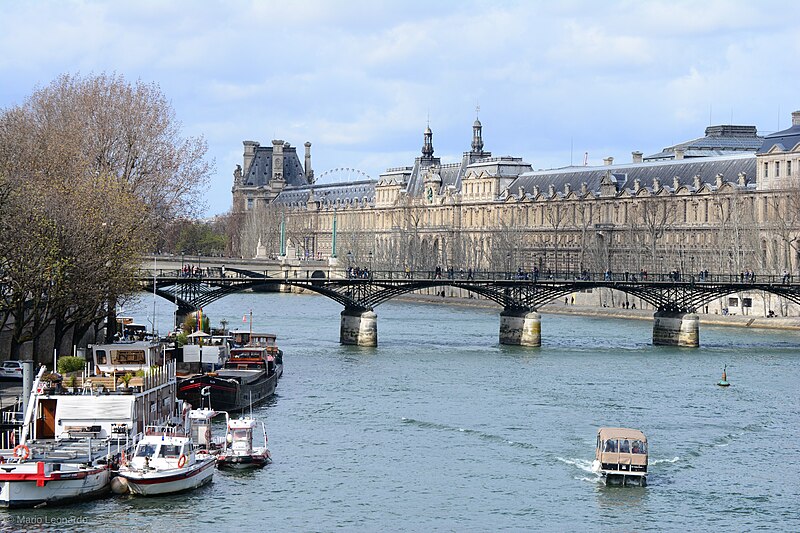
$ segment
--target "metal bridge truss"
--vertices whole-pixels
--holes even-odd
[[[277,290],[280,285],[290,285],[319,293],[343,305],[347,311],[360,312],[374,309],[377,305],[403,294],[435,287],[453,287],[479,294],[508,310],[535,310],[547,303],[569,294],[587,289],[604,288],[614,289],[639,298],[661,311],[692,312],[715,299],[740,292],[762,291],[780,296],[800,305],[800,283],[761,283],[730,281],[719,282],[663,281],[562,280],[472,279],[408,279],[398,273],[386,278],[326,278],[322,272],[320,277],[293,278],[289,277],[268,277],[262,273],[237,270],[234,277],[187,278],[171,274],[139,278],[142,289],[153,293],[154,281],[156,294],[176,303],[180,311],[190,312],[203,307],[229,294],[259,287]]]

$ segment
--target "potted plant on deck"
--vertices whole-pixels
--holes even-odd
[[[123,382],[123,387],[121,387],[121,390],[126,393],[132,393],[131,389],[129,385],[134,376],[131,372],[127,372],[119,378]]]
[[[43,390],[48,391],[53,391],[57,389],[60,383],[62,378],[59,374],[51,372],[45,372],[40,379]]]

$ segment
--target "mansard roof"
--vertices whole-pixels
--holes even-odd
[[[756,126],[726,125],[708,126],[705,131],[705,136],[664,148],[661,152],[644,157],[645,161],[674,159],[677,149],[683,150],[685,158],[718,156],[741,151],[755,152],[762,144],[764,138],[757,135]]]
[[[794,149],[800,141],[800,125],[793,125],[792,127],[769,135],[765,137],[757,153],[762,154],[768,153],[773,147],[777,147],[782,151],[788,151]]]
[[[250,187],[267,186],[272,177],[273,145],[256,147],[253,160],[249,169],[243,169],[243,185]],[[284,155],[283,172],[283,178],[289,186],[301,186],[309,184],[304,169],[294,147],[285,142],[283,150]]]
[[[663,187],[672,186],[676,176],[680,185],[694,188],[694,177],[699,175],[701,182],[713,183],[718,173],[730,181],[735,181],[740,173],[744,173],[751,183],[755,181],[756,173],[756,159],[753,153],[745,153],[716,157],[637,163],[618,165],[608,165],[596,167],[567,167],[559,169],[528,172],[522,174],[508,187],[513,190],[523,187],[525,191],[532,191],[536,185],[541,190],[546,190],[551,185],[563,191],[566,184],[570,184],[572,189],[580,190],[581,184],[585,182],[589,191],[598,191],[604,177],[610,172],[611,183],[615,182],[617,190],[633,186],[636,179],[640,180],[640,186],[652,188],[654,179],[658,179]]]
[[[324,184],[300,187],[287,187],[278,194],[273,203],[285,205],[305,205],[313,195],[313,200],[321,202],[323,206],[328,205],[334,206],[356,202],[363,203],[365,197],[368,203],[374,203],[376,182],[372,180],[331,184]]]

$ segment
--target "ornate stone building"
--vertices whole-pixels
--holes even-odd
[[[790,129],[760,138],[753,126],[722,125],[707,128],[704,137],[675,145],[649,156],[633,151],[631,163],[615,164],[610,157],[600,167],[574,166],[537,172],[519,157],[495,157],[484,149],[481,121],[473,123],[471,147],[457,163],[443,163],[434,155],[433,132],[425,128],[421,153],[410,165],[389,169],[377,179],[340,184],[315,185],[310,167],[310,144],[306,142],[306,164],[303,170],[293,148],[277,140],[270,149],[245,141],[243,172],[237,169],[234,187],[234,209],[253,212],[261,208],[282,215],[288,249],[299,258],[337,256],[374,269],[446,269],[533,270],[574,273],[611,271],[734,274],[749,270],[763,274],[779,274],[785,269],[797,274],[800,213],[796,182],[800,147],[800,111]],[[280,232],[277,216],[257,227],[265,243]],[[284,158],[282,175],[276,158]],[[243,250],[243,255],[254,255],[254,250]]]

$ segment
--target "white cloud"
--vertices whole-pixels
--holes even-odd
[[[205,135],[218,168],[209,196],[212,213],[225,211],[230,203],[231,172],[241,160],[242,139],[267,142],[279,137],[297,146],[310,140],[316,171],[339,167],[360,168],[375,177],[387,167],[411,164],[422,143],[422,133],[429,115],[437,155],[452,160],[469,148],[475,104],[480,103],[486,148],[497,155],[518,155],[538,167],[564,165],[581,161],[585,150],[596,163],[608,154],[626,162],[632,150],[656,151],[669,144],[699,136],[710,120],[754,124],[767,131],[787,126],[790,111],[800,108],[796,93],[800,37],[794,26],[800,6],[772,1],[753,3],[742,0],[601,2],[574,0],[560,2],[410,1],[406,2],[305,0],[301,2],[234,1],[174,2],[134,1],[0,2],[0,106],[12,105],[62,72],[116,71],[130,78],[157,82],[173,103],[187,135]]]

